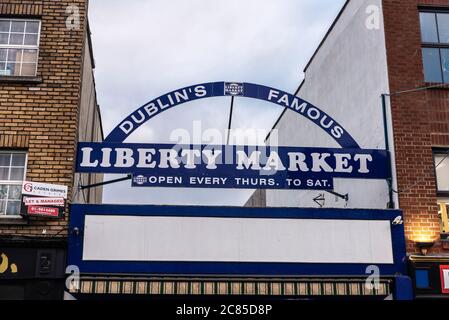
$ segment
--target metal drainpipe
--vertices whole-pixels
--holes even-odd
[[[416,88],[405,90],[403,90],[388,94],[381,94],[382,99],[382,103],[384,123],[384,130],[386,149],[390,154],[390,149],[389,145],[388,134],[387,118],[386,109],[386,96],[390,97],[392,96],[399,95],[424,91],[428,89],[439,88],[449,88],[449,85],[445,83],[429,86]],[[390,202],[388,205],[389,208],[395,208],[395,204],[393,198],[392,170],[391,161],[390,157],[389,165],[390,173],[390,177],[387,181],[389,188],[389,192]]]
[[[386,206],[390,209],[394,209],[395,205],[393,195],[393,187],[392,174],[391,155],[389,142],[387,114],[386,107],[386,98],[387,94],[382,94],[381,96],[382,100],[383,122],[384,130],[385,148],[389,155],[388,164],[389,171],[390,173],[390,177],[386,179],[387,181],[388,186],[389,190],[389,202]]]

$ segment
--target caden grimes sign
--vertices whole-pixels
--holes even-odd
[[[67,190],[68,190],[67,186],[56,185],[43,183],[24,181],[22,187],[22,194],[25,195],[35,196],[48,197],[57,197],[65,199],[67,198]]]
[[[235,83],[215,82],[196,85],[176,90],[147,103],[134,112],[123,121],[109,134],[104,143],[78,143],[76,171],[88,173],[124,173],[133,175],[132,186],[175,187],[239,188],[262,189],[306,189],[329,190],[333,189],[333,178],[386,179],[390,177],[389,156],[386,150],[363,150],[339,123],[317,107],[297,97],[273,88],[249,83]],[[288,147],[224,146],[141,144],[125,144],[124,140],[149,119],[180,104],[199,99],[218,96],[235,96],[253,98],[266,101],[288,108],[316,124],[340,145],[343,149]]]
[[[42,183],[24,181],[22,185],[22,199],[21,214],[24,216],[31,216],[53,218],[62,218],[64,215],[65,201],[67,198],[67,193],[68,189],[67,186],[57,185]]]

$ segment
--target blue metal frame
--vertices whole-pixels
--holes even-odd
[[[68,264],[79,266],[81,273],[124,274],[181,275],[223,275],[282,276],[366,276],[367,264],[333,264],[311,263],[277,263],[203,262],[147,262],[127,261],[123,262],[105,261],[82,261],[85,215],[141,216],[218,217],[236,218],[317,219],[364,220],[385,220],[392,221],[398,216],[402,216],[402,212],[397,210],[317,209],[291,208],[250,208],[228,207],[161,206],[115,205],[79,205],[75,204],[71,206]],[[406,274],[406,255],[404,231],[403,225],[392,225],[392,239],[394,263],[378,265],[382,277],[400,274]],[[79,235],[72,231],[76,228],[80,230]]]

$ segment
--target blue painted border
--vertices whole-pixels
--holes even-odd
[[[224,263],[210,262],[142,262],[128,261],[124,262],[96,261],[82,261],[84,223],[86,215],[159,216],[249,218],[304,219],[330,219],[353,220],[387,220],[392,221],[398,216],[402,216],[402,212],[397,210],[333,209],[277,208],[206,207],[180,206],[96,205],[79,205],[75,204],[71,206],[70,223],[70,230],[77,228],[82,232],[78,236],[70,232],[69,237],[68,265],[77,265],[82,273],[123,274],[186,275],[213,275],[292,276],[366,276],[366,264],[329,264],[307,263],[250,263],[228,262]],[[394,263],[379,265],[381,276],[392,276],[398,274],[406,274],[406,255],[404,231],[403,225],[392,226],[392,238]]]

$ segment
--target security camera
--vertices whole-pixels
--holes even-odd
[[[392,225],[402,225],[403,223],[403,221],[402,216],[398,216],[392,221]]]

